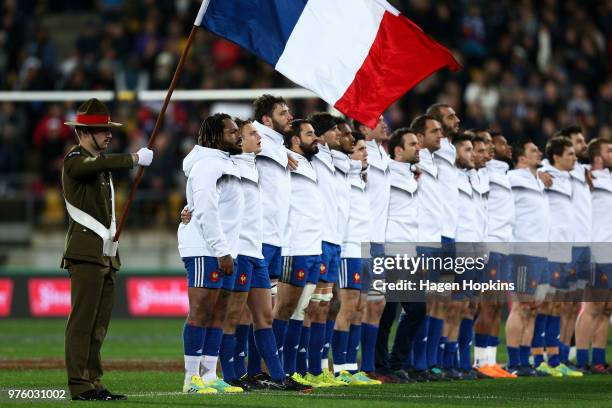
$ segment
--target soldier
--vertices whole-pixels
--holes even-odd
[[[68,269],[71,281],[71,310],[65,333],[65,354],[69,389],[73,400],[126,400],[125,396],[110,393],[101,382],[103,371],[99,353],[110,321],[114,298],[116,274],[121,264],[117,251],[118,242],[113,242],[116,226],[115,222],[114,191],[110,170],[130,169],[136,165],[149,166],[154,153],[146,147],[133,154],[102,154],[112,139],[111,128],[122,125],[111,121],[107,107],[97,99],[90,99],[79,107],[75,121],[65,123],[74,127],[79,143],[71,149],[65,157],[62,172],[63,191],[70,220],[61,267]]]

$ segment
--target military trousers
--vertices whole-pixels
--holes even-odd
[[[111,267],[86,262],[70,263],[68,269],[71,281],[71,310],[68,320],[65,333],[65,359],[68,378],[68,385],[71,395],[75,396],[92,389],[101,390],[105,389],[101,381],[103,373],[100,351],[105,338],[111,317],[115,294],[116,270]]]

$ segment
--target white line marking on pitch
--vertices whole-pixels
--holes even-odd
[[[263,396],[268,396],[276,395],[300,397],[313,398],[351,398],[356,399],[363,398],[367,399],[376,398],[386,398],[391,397],[395,398],[416,399],[441,399],[486,400],[505,400],[528,401],[548,401],[552,399],[541,397],[517,397],[499,396],[477,395],[466,395],[462,396],[452,395],[420,394],[356,394],[308,393],[276,392],[254,393],[245,393],[206,395],[199,396],[196,394],[190,394],[179,392],[148,392],[150,393],[128,394],[131,397],[146,397],[169,396],[179,396],[192,395],[199,398],[215,397],[228,395],[235,396],[248,396],[252,395]]]

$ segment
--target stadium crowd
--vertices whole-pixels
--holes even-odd
[[[582,127],[574,125],[559,130],[546,142],[545,156],[532,139],[524,138],[510,145],[503,134],[483,128],[462,129],[462,121],[450,104],[434,103],[407,126],[389,133],[382,115],[374,128],[320,111],[304,119],[294,119],[285,99],[265,94],[254,101],[255,120],[240,120],[220,112],[203,120],[196,145],[183,161],[187,201],[178,230],[178,249],[186,268],[190,309],[183,330],[185,369],[183,392],[205,394],[261,389],[305,391],[312,388],[527,377],[576,377],[612,374],[605,357],[610,324],[610,298],[612,221],[607,209],[612,203],[612,138],[600,137],[586,143]],[[387,267],[379,274],[374,267],[401,253],[427,262],[414,269]],[[389,300],[385,284],[411,280],[421,289],[403,288],[401,302]],[[508,360],[503,368],[497,359],[503,315],[508,304],[505,337]],[[441,263],[480,255],[482,260],[469,266]],[[388,348],[391,329],[400,314],[391,352]],[[476,290],[477,284],[490,284],[489,291]],[[576,349],[575,361],[569,358],[572,341]]]
[[[569,123],[581,124],[586,138],[611,135],[612,96],[611,59],[612,2],[547,0],[512,2],[399,0],[393,3],[429,34],[451,48],[466,68],[456,76],[441,72],[425,81],[386,111],[385,120],[390,129],[409,125],[409,119],[423,112],[423,108],[440,99],[456,108],[466,128],[482,127],[501,132],[512,142],[520,137],[530,137],[541,149],[557,129]],[[199,6],[199,0],[163,1],[124,1],[120,0],[72,1],[3,0],[0,5],[0,90],[115,90],[166,89]],[[72,133],[62,124],[76,107],[74,103],[55,104],[2,102],[0,110],[0,170],[4,187],[10,186],[8,174],[29,174],[35,179],[27,187],[39,193],[57,185],[61,158],[73,141]],[[202,30],[198,33],[178,89],[229,89],[286,87],[292,84],[264,63],[238,47]],[[155,147],[157,161],[145,174],[144,186],[165,195],[170,191],[181,191],[180,160],[190,149],[201,120],[209,114],[211,102],[178,102],[172,104]],[[154,125],[159,104],[118,101],[111,105],[113,116],[127,125],[113,135],[112,151],[127,151],[146,140]],[[324,107],[319,100],[291,101],[291,108],[304,117]],[[70,30],[70,42],[61,41],[61,31]],[[125,181],[130,177],[127,172],[116,179]]]

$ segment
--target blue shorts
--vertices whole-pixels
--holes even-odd
[[[365,266],[362,271],[363,271],[361,278],[361,293],[368,293],[372,285],[373,279],[384,279],[384,272],[380,273],[374,273],[373,269],[374,267],[374,258],[385,258],[385,247],[383,243],[370,242],[370,258],[363,260]]]
[[[237,260],[237,268],[234,274],[234,281],[233,292],[248,292],[252,288],[263,288],[270,289],[270,280],[264,259],[261,259],[243,255],[238,255]]]
[[[545,275],[542,279],[542,283],[550,284],[553,287],[559,289],[569,289],[569,283],[568,279],[570,271],[572,267],[571,263],[565,263],[559,262],[549,261],[547,270]]]
[[[512,256],[512,281],[515,287],[515,292],[520,293],[534,294],[537,288],[543,282],[541,278],[547,274],[548,266],[547,258],[525,255],[513,254]]]
[[[364,267],[364,263],[362,258],[342,258],[339,279],[339,285],[341,289],[352,289],[361,291],[362,287],[362,276]]]
[[[308,255],[306,256],[287,256],[283,257],[283,267],[282,282],[290,284],[299,287],[304,287],[307,282],[315,285],[318,281],[322,264],[320,255]]]
[[[508,255],[495,252],[491,252],[489,255],[489,259],[487,265],[479,278],[481,282],[492,281],[512,282],[512,257]]]
[[[591,280],[591,283],[594,288],[601,289],[612,289],[612,263],[596,263],[594,270],[594,275]]]
[[[281,247],[274,246],[269,244],[263,243],[262,247],[262,251],[264,258],[268,271],[270,279],[278,279],[281,275],[282,270],[283,262],[281,254]]]
[[[573,268],[575,272],[575,280],[587,281],[591,280],[592,267],[591,256],[591,247],[572,247],[572,262]],[[574,281],[573,274],[570,274],[570,282]]]
[[[319,279],[320,281],[334,283],[338,283],[339,277],[340,260],[341,246],[323,241],[322,243],[321,268]]]
[[[220,271],[217,257],[203,256],[198,257],[186,257],[182,258],[187,272],[188,286],[192,288],[224,289],[229,291],[233,290],[234,276],[226,276]],[[237,266],[236,261],[234,261],[234,273],[236,272]]]

